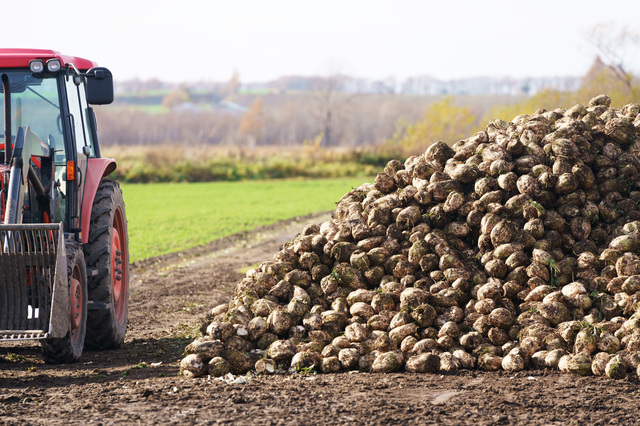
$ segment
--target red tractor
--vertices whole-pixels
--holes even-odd
[[[112,73],[90,60],[65,55],[49,50],[19,49],[0,49],[0,90],[5,130],[0,136],[0,341],[41,340],[45,361],[54,363],[75,362],[80,358],[84,347],[100,349],[118,347],[123,343],[126,330],[128,303],[128,245],[127,224],[122,193],[117,182],[106,178],[116,167],[115,159],[101,158],[94,111],[90,105],[110,104],[114,99]]]

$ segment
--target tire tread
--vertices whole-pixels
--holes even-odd
[[[111,232],[114,213],[117,207],[121,207],[123,215],[125,215],[122,193],[117,182],[109,179],[103,179],[98,188],[92,209],[88,242],[85,246],[85,252],[88,270],[96,270],[100,272],[95,276],[89,277],[88,285],[89,289],[89,299],[95,302],[110,304],[112,310],[93,310],[89,311],[87,323],[87,337],[84,344],[89,348],[96,349],[118,348],[123,344],[126,327],[126,313],[124,327],[118,326],[115,314],[115,307],[112,303],[111,278]],[[128,282],[125,296],[128,300]],[[124,243],[128,246],[126,234]],[[124,219],[126,228],[126,215]]]

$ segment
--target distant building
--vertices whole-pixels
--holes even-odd
[[[248,108],[234,102],[226,100],[219,101],[221,102],[213,104],[213,108],[231,113],[235,115],[241,115],[245,113],[248,109]]]

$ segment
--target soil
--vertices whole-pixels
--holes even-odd
[[[38,342],[3,344],[0,348],[0,424],[212,424],[223,423],[246,424],[538,424],[635,424],[640,417],[640,384],[634,373],[618,381],[601,377],[577,377],[550,371],[525,371],[514,374],[499,372],[462,371],[452,374],[373,374],[356,372],[337,374],[285,374],[263,377],[250,376],[188,379],[180,376],[178,366],[184,347],[195,337],[207,310],[228,300],[233,287],[248,268],[268,259],[308,223],[321,223],[328,215],[313,215],[236,235],[187,251],[140,262],[131,266],[129,324],[125,344],[119,349],[104,351],[86,351],[78,364],[50,365],[43,363]]]

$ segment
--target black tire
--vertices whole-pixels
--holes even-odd
[[[69,330],[66,337],[46,339],[42,341],[42,351],[44,360],[49,363],[66,363],[77,362],[82,355],[86,333],[88,292],[87,283],[86,265],[81,247],[77,242],[67,241],[65,246],[67,261],[67,273],[69,286],[70,308],[70,321]]]
[[[93,306],[88,314],[85,347],[93,349],[119,348],[124,342],[128,314],[129,280],[128,268],[129,259],[127,225],[123,195],[117,182],[103,178],[97,190],[92,209],[88,241],[84,248],[89,278],[89,298]]]

